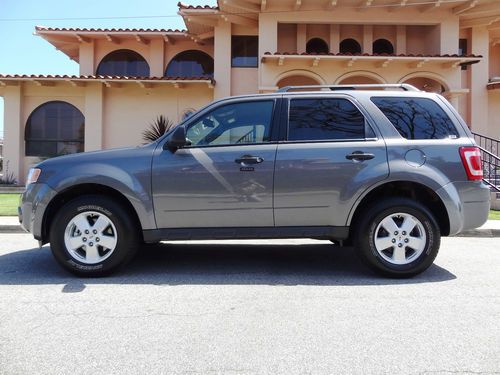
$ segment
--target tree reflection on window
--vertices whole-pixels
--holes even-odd
[[[357,139],[364,139],[364,134],[365,122],[363,116],[355,106],[349,101],[345,99],[297,99],[291,101],[290,106],[288,140],[334,140]]]
[[[379,97],[372,97],[371,100],[384,114],[404,138],[409,139],[434,139],[457,138],[458,133],[452,121],[439,105],[430,99],[424,98]]]

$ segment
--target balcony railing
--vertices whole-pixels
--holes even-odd
[[[498,154],[499,152],[500,141],[477,133],[473,133],[476,141],[481,150],[483,165],[483,171],[484,175],[483,179],[491,188],[493,190],[500,192],[500,158]]]

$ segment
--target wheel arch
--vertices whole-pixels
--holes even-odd
[[[439,226],[441,234],[446,237],[450,232],[450,220],[447,208],[438,194],[431,188],[426,185],[412,181],[397,181],[390,181],[374,187],[370,190],[364,193],[357,201],[350,213],[347,224],[352,227],[359,219],[363,211],[375,203],[386,197],[403,197],[412,199],[424,205],[434,216]]]
[[[51,226],[55,216],[60,208],[66,203],[77,197],[85,195],[100,195],[108,197],[123,206],[129,213],[139,229],[142,229],[142,225],[137,211],[131,201],[122,193],[116,189],[106,185],[93,183],[82,183],[80,184],[71,186],[61,191],[50,201],[45,210],[42,221],[42,228],[41,232],[42,238],[42,243],[47,243],[49,236]],[[142,234],[142,230],[138,231]]]

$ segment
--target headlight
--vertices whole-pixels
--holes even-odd
[[[31,168],[29,171],[26,182],[26,186],[32,183],[36,183],[41,173],[41,169],[39,168]]]

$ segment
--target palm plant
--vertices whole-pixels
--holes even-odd
[[[149,124],[149,128],[143,131],[142,136],[143,140],[147,143],[156,141],[158,139],[174,126],[174,122],[173,122],[164,116],[163,115],[159,115],[156,120]]]

